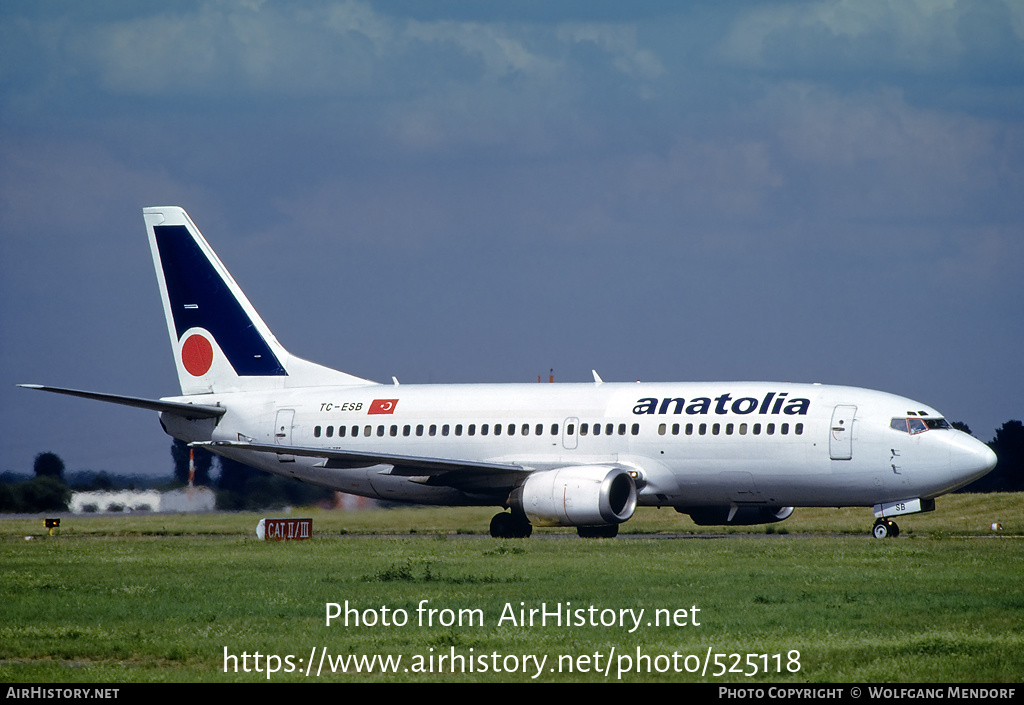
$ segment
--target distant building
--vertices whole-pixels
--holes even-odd
[[[69,507],[72,513],[99,513],[138,512],[142,511],[155,512],[193,513],[214,511],[216,502],[214,492],[207,487],[197,487],[165,492],[159,492],[155,490],[135,491],[124,490],[118,491],[73,492]]]

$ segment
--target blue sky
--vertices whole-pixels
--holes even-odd
[[[168,473],[170,442],[151,413],[15,389],[16,382],[34,382],[153,397],[179,393],[140,210],[147,205],[185,206],[286,348],[308,359],[380,381],[425,382],[533,381],[553,367],[559,381],[588,381],[595,367],[606,381],[770,380],[815,381],[883,389],[933,405],[987,441],[1002,422],[1021,417],[1024,238],[1024,5],[1010,1],[636,2],[26,2],[7,0],[0,7],[0,414],[4,427],[2,470],[29,471],[36,452],[57,451],[70,469]]]

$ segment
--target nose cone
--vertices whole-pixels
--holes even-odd
[[[983,476],[992,470],[997,465],[997,457],[990,447],[967,434],[959,433],[951,448],[951,469],[963,478],[963,486]]]

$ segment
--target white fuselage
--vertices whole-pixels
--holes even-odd
[[[935,410],[903,397],[865,389],[819,385],[754,382],[715,382],[707,383],[643,383],[345,386],[202,395],[202,404],[218,403],[229,410],[218,422],[165,417],[168,432],[187,441],[254,441],[306,448],[324,448],[438,458],[456,458],[516,464],[534,472],[569,466],[612,464],[636,470],[638,504],[689,507],[728,505],[810,506],[867,506],[913,498],[929,499],[966,484],[992,467],[993,457],[988,447],[964,433],[945,427],[914,433],[893,428],[893,419],[916,417],[942,419]],[[326,467],[322,459],[225,448],[217,452],[280,475],[363,496],[421,503],[505,504],[507,496],[433,485],[416,476],[393,474],[391,465],[344,468]]]

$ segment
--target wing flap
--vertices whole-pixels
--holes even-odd
[[[429,485],[440,485],[463,489],[514,487],[532,471],[521,465],[457,459],[428,457],[323,448],[257,443],[249,441],[212,441],[191,444],[213,450],[225,449],[262,452],[323,459],[322,467],[333,469],[350,469],[386,465],[392,466],[389,474],[409,477],[411,481]]]

